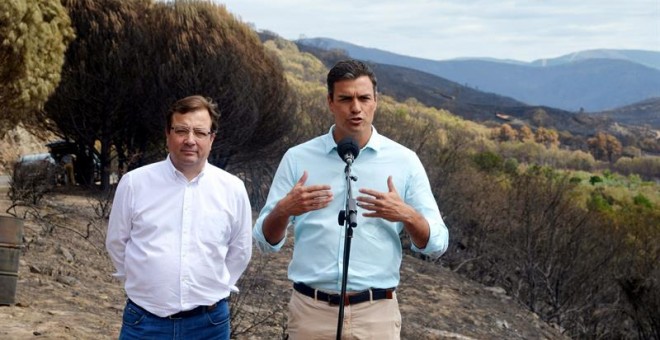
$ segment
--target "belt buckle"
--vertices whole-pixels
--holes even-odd
[[[341,294],[328,294],[327,297],[327,301],[329,305],[333,306],[337,306],[340,304]]]
[[[331,295],[333,294],[328,294],[327,296],[327,300],[328,304],[332,306],[339,306],[342,298],[341,294],[337,294]],[[345,307],[351,304],[350,299],[351,295],[347,294],[346,293],[343,297]]]
[[[332,306],[337,305],[339,305],[339,295],[327,294],[327,296],[326,296],[328,304]]]
[[[173,320],[178,320],[183,319],[183,316],[179,315],[181,314],[181,312],[177,312],[177,313],[167,316],[168,319]]]
[[[179,320],[187,317],[212,311],[213,310],[217,307],[217,303],[212,304],[214,305],[206,306],[198,306],[191,310],[179,312],[171,315],[167,317],[168,319],[175,320]]]

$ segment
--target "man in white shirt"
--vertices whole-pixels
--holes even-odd
[[[166,136],[169,155],[165,160],[136,169],[122,176],[117,188],[110,216],[106,242],[107,250],[116,269],[114,276],[123,280],[128,299],[124,312],[120,339],[168,338],[173,339],[229,339],[230,332],[228,298],[231,291],[237,291],[235,284],[247,266],[251,256],[251,207],[243,182],[238,178],[208,163],[207,159],[215,136],[219,114],[215,103],[201,96],[189,96],[174,103],[168,112]]]

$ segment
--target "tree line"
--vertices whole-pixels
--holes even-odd
[[[223,7],[209,2],[197,1],[166,3],[147,0],[61,0],[64,10],[50,13],[62,22],[64,32],[75,31],[75,39],[61,39],[58,47],[67,46],[57,84],[45,103],[34,98],[33,102],[40,102],[29,109],[22,110],[24,118],[31,114],[40,125],[34,129],[48,129],[79,145],[80,149],[95,153],[101,163],[102,187],[108,188],[112,160],[120,172],[151,162],[164,156],[165,110],[174,100],[193,94],[204,94],[218,103],[222,116],[218,134],[213,146],[210,161],[224,168],[231,162],[237,163],[267,153],[267,146],[288,132],[291,125],[289,111],[292,104],[289,98],[289,89],[278,60],[265,51],[255,32],[238,20]],[[80,170],[89,174],[93,168],[89,156]],[[45,17],[47,10],[28,2]],[[7,63],[2,65],[7,74],[15,74]],[[49,39],[57,40],[58,32],[54,30]],[[38,58],[38,51],[32,51],[31,56]],[[53,62],[51,73],[57,68],[57,63]],[[53,8],[60,3],[50,1]],[[30,83],[22,88],[33,88]]]

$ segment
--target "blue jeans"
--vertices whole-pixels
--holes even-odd
[[[226,340],[230,339],[230,319],[229,308],[227,300],[223,298],[213,310],[204,312],[199,314],[179,319],[174,319],[159,317],[146,311],[129,300],[128,301],[124,310],[121,330],[119,339],[186,339],[209,339]]]

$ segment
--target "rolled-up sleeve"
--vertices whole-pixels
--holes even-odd
[[[408,185],[406,189],[405,202],[410,205],[426,219],[429,225],[430,231],[429,239],[425,248],[421,249],[416,246],[412,243],[411,250],[424,254],[432,258],[436,258],[440,256],[447,250],[448,244],[448,230],[442,218],[437,204],[433,195],[427,175],[421,162],[416,156],[415,159],[410,165],[413,170]]]
[[[292,158],[289,151],[286,152],[279,165],[270,188],[266,203],[259,214],[252,233],[259,250],[266,253],[270,253],[279,251],[285,243],[288,226],[285,235],[279,243],[272,245],[266,240],[263,231],[263,224],[265,219],[275,206],[293,187],[297,181],[293,175],[293,165]]]
[[[285,242],[287,233],[285,230],[285,236],[279,243],[272,245],[266,240],[263,231],[263,221],[267,215],[270,210],[264,214],[264,209],[257,220],[253,229],[252,234],[256,242],[257,248],[261,251],[265,253],[270,253],[277,252],[281,249]]]

